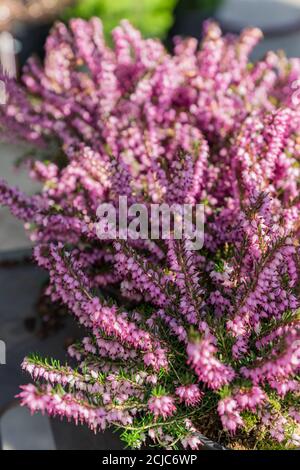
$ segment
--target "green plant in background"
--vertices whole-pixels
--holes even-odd
[[[173,11],[179,0],[87,0],[79,0],[72,6],[66,9],[62,18],[67,20],[73,17],[79,17],[87,19],[93,16],[100,17],[104,25],[106,36],[108,37],[112,29],[119,24],[120,20],[124,18],[128,19],[134,26],[140,29],[145,36],[152,37],[157,37],[164,38],[173,22]]]

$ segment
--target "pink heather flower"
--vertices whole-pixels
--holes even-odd
[[[293,433],[290,439],[290,443],[291,445],[299,448],[300,444],[300,434],[294,433]]]
[[[265,392],[261,388],[257,386],[253,386],[251,389],[246,391],[242,390],[234,394],[234,398],[238,405],[240,410],[249,410],[254,411],[267,401],[267,396]]]
[[[198,386],[194,384],[190,385],[177,387],[175,391],[175,392],[181,402],[185,403],[188,406],[194,406],[198,404],[201,400],[204,394],[200,391]]]
[[[282,443],[285,439],[286,433],[289,423],[287,418],[276,411],[270,412],[262,412],[262,422],[272,438],[277,442]]]
[[[198,450],[203,444],[199,437],[194,435],[190,435],[183,439],[181,442],[184,448],[185,449],[189,448],[193,450]]]
[[[20,398],[21,406],[27,406],[30,410],[33,415],[37,411],[41,411],[43,415],[47,408],[48,401],[49,401],[47,396],[38,392],[37,388],[32,384],[27,384],[29,385],[24,385],[20,387],[22,391],[16,398]]]
[[[171,416],[175,413],[176,409],[173,398],[169,396],[162,396],[158,397],[153,397],[149,399],[148,403],[148,407],[150,411],[154,414],[155,418],[162,417],[165,419],[170,416]]]
[[[188,362],[195,371],[199,379],[213,389],[219,389],[223,386],[229,383],[234,379],[235,373],[231,367],[221,363],[216,357],[217,349],[213,342],[212,338],[207,338],[193,343],[189,343],[187,347]]]
[[[222,423],[223,427],[231,433],[233,434],[236,432],[237,428],[243,426],[243,421],[239,413],[238,406],[237,402],[231,398],[226,398],[219,401],[218,406],[218,412],[220,416]]]
[[[297,423],[300,424],[300,410],[296,410],[295,408],[290,408],[289,411],[289,415],[292,416]]]

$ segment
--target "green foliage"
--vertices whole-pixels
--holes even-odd
[[[80,17],[86,19],[96,16],[100,17],[104,25],[106,35],[109,36],[112,29],[118,25],[121,19],[127,19],[136,27],[142,31],[143,35],[150,37],[158,37],[163,38],[173,22],[173,10],[178,0],[140,0],[137,2],[134,0],[81,0],[72,7],[68,8],[64,14],[64,19],[69,19],[73,17]]]
[[[141,0],[137,1],[133,0],[79,0],[74,5],[67,8],[63,15],[64,21],[74,17],[80,17],[86,19],[97,16],[102,19],[106,36],[109,40],[111,30],[119,24],[120,20],[127,19],[147,37],[154,37],[165,38],[168,31],[172,25],[174,20],[173,12],[176,6],[178,6],[179,11],[192,10],[204,11],[211,15],[214,10],[220,4],[222,0],[185,0],[181,1],[175,0]]]
[[[253,429],[255,429],[259,421],[257,414],[254,413],[249,411],[247,411],[242,413],[242,417],[244,422],[244,425],[246,433],[250,433]]]
[[[153,396],[158,397],[166,395],[166,390],[160,385],[159,385],[153,389],[152,394]]]
[[[128,448],[133,449],[139,449],[141,446],[144,438],[144,434],[139,430],[125,430],[121,435],[122,440]]]

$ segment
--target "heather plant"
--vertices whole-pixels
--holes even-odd
[[[33,377],[35,384],[23,385],[20,400],[34,412],[39,411],[87,425],[96,432],[111,426],[120,428],[122,438],[132,449],[147,445],[171,448],[200,448],[204,435],[232,448],[277,449],[298,447],[300,442],[299,378],[300,360],[299,295],[299,111],[292,97],[293,85],[299,76],[300,61],[272,53],[256,64],[249,64],[249,54],[262,33],[255,29],[245,30],[240,37],[223,36],[215,23],[205,24],[203,41],[176,39],[174,55],[168,54],[158,40],[145,40],[125,21],[113,33],[115,45],[112,50],[105,45],[100,24],[95,18],[89,22],[74,19],[68,28],[58,23],[48,40],[44,66],[31,59],[23,73],[23,87],[6,79],[7,105],[2,108],[1,124],[4,134],[24,140],[38,148],[24,159],[32,176],[43,182],[43,191],[31,198],[1,182],[0,201],[25,223],[35,244],[34,255],[39,265],[49,272],[48,294],[53,301],[63,303],[83,328],[85,337],[69,348],[70,361],[66,364],[32,355],[25,358],[21,367]],[[106,202],[118,204],[119,196],[126,196],[130,203],[205,204],[205,243],[201,250],[191,251],[188,240],[171,237],[167,240],[121,239],[100,240],[97,236],[97,206]]]

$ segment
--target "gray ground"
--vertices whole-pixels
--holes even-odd
[[[28,194],[33,194],[39,187],[39,185],[33,183],[28,177],[25,169],[18,170],[13,166],[19,156],[20,157],[24,151],[20,146],[1,143],[0,146],[0,179],[4,179],[13,186],[17,186]],[[0,207],[0,252],[29,247],[30,243],[24,231],[23,224],[12,216],[7,209]]]
[[[285,27],[284,28],[288,30],[290,26],[297,25],[297,31],[281,35],[268,35],[258,46],[253,54],[253,58],[259,58],[265,54],[268,50],[285,50],[286,54],[291,57],[300,57],[300,0],[225,0],[222,5],[217,15],[221,23],[232,26],[236,30],[249,26],[255,26],[267,31]]]

